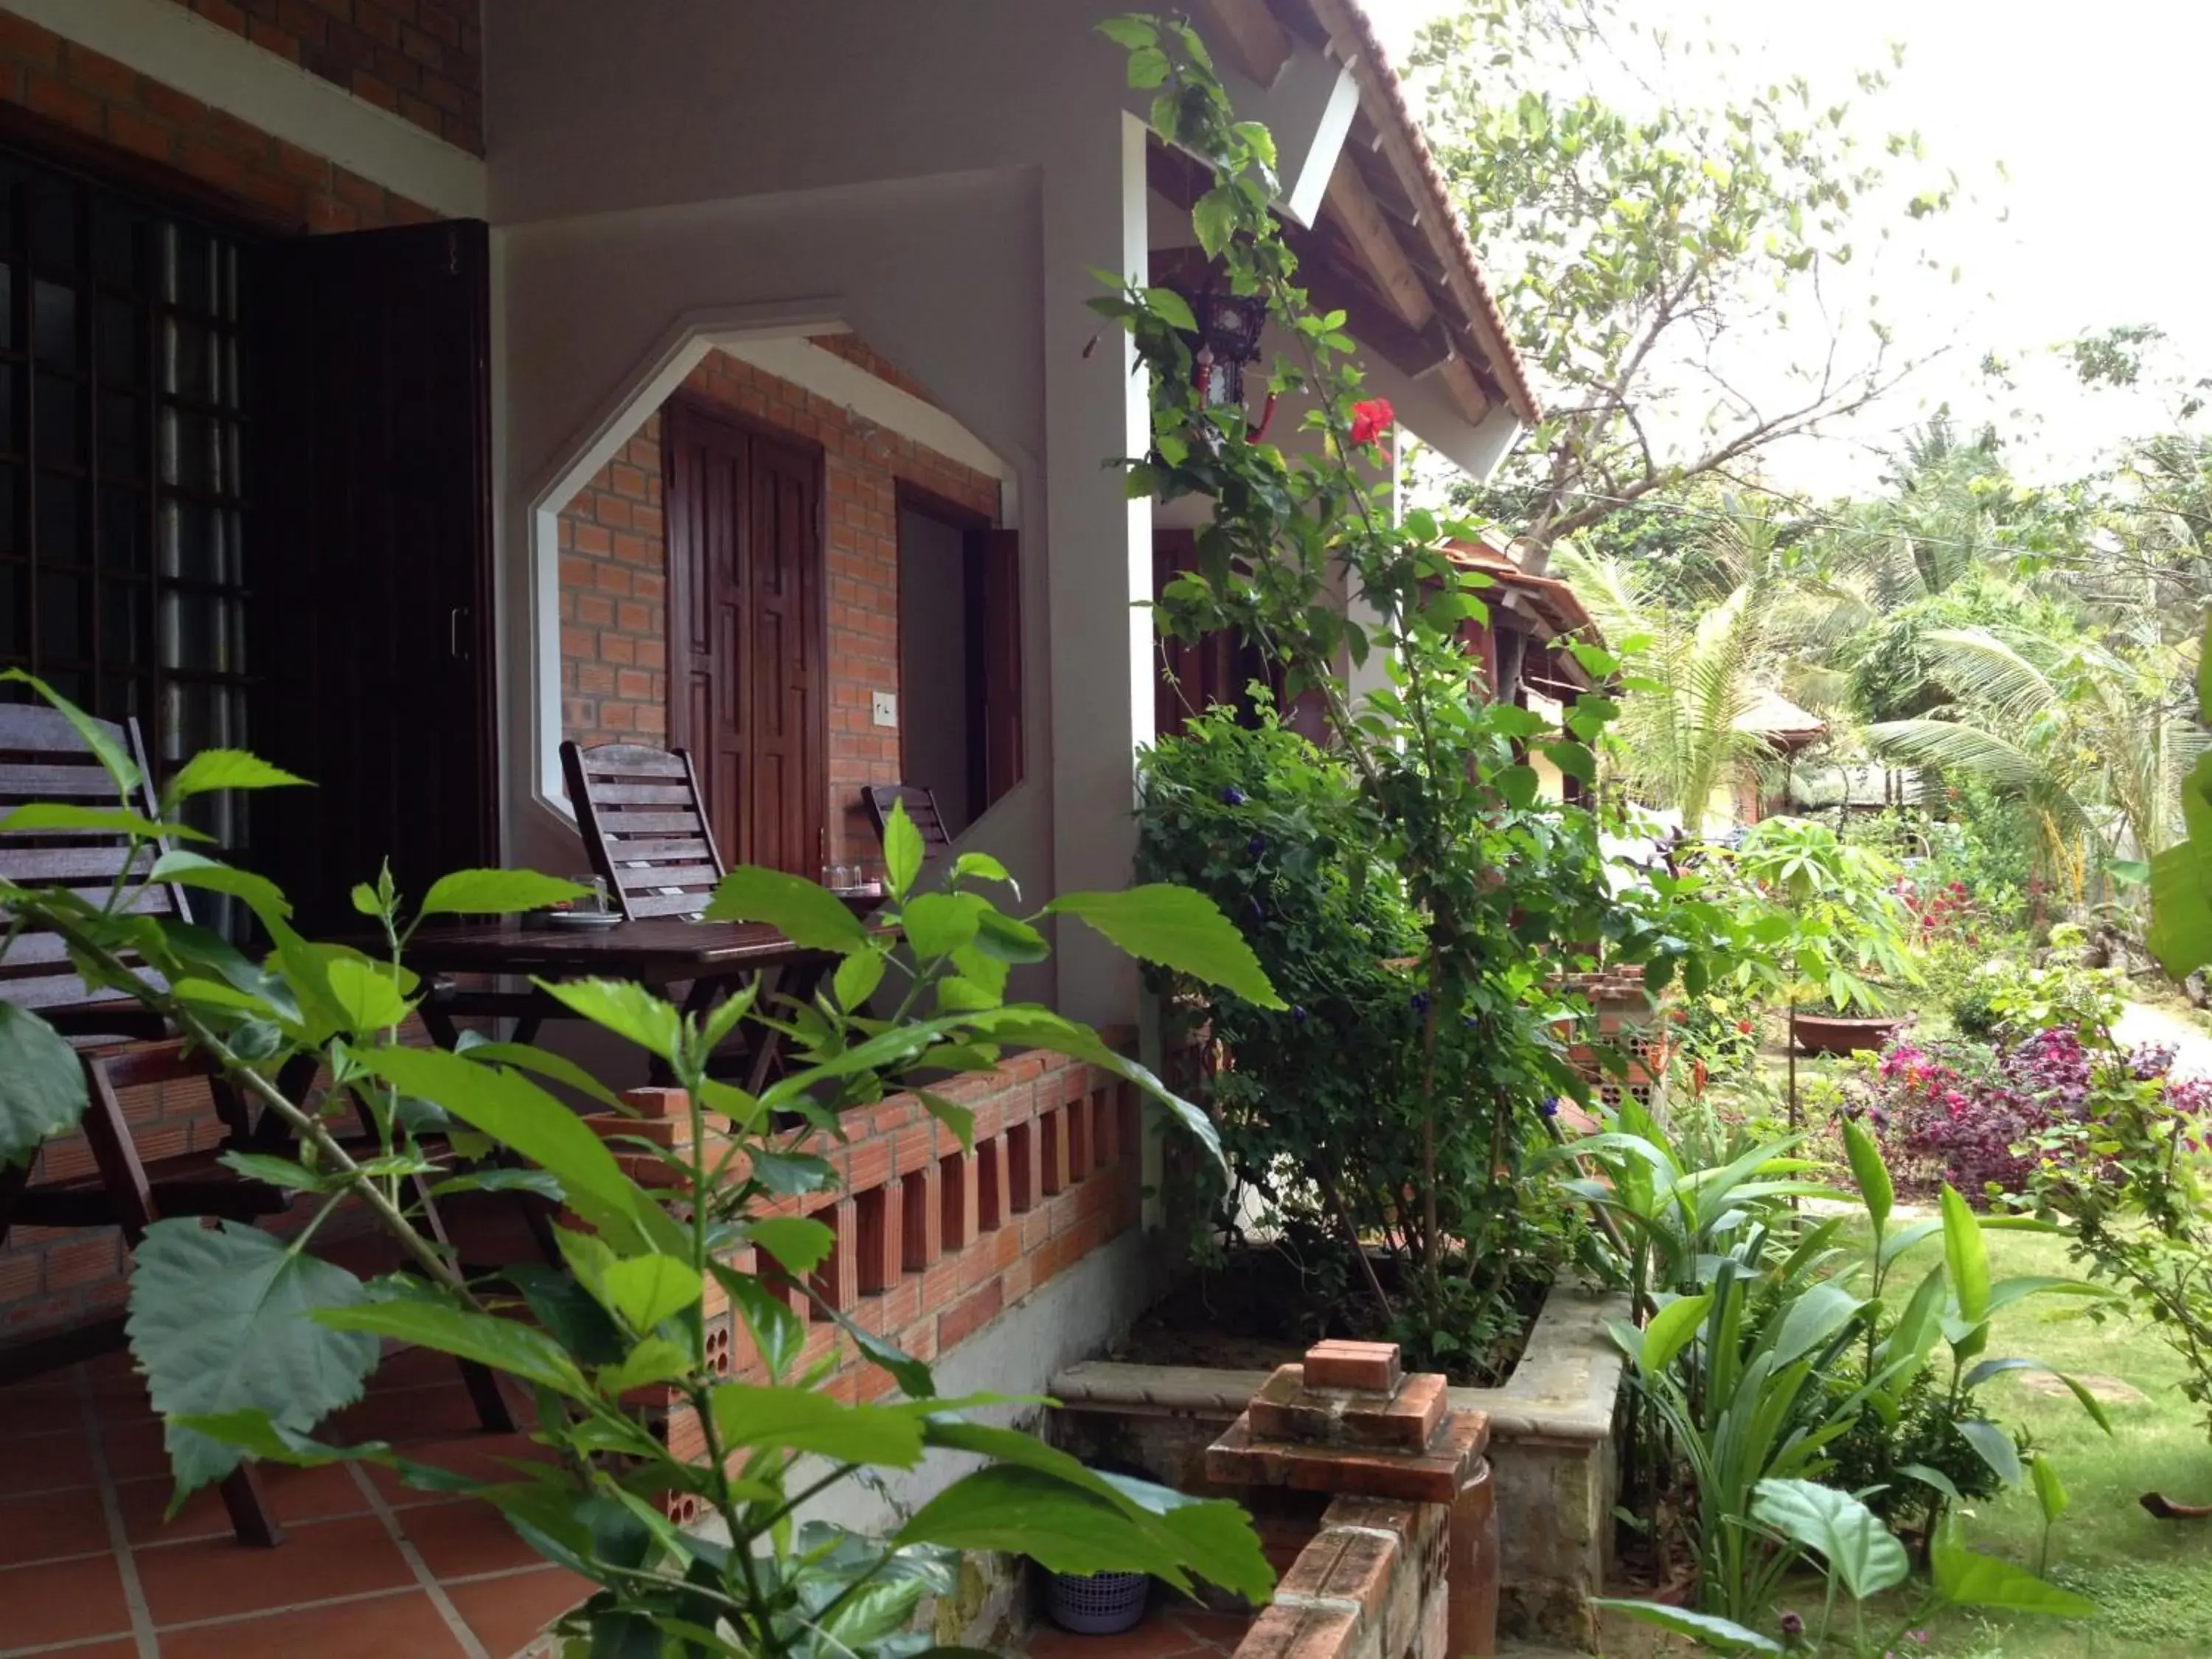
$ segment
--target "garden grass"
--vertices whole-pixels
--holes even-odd
[[[2137,1501],[2154,1489],[2181,1503],[2212,1503],[2212,1451],[2199,1411],[2180,1391],[2185,1368],[2150,1324],[2122,1317],[2098,1324],[2083,1316],[2079,1298],[2045,1296],[2016,1303],[1996,1317],[1990,1355],[2034,1357],[2069,1372],[2118,1378],[2148,1395],[2147,1402],[2107,1406],[2114,1433],[2107,1438],[2069,1395],[2037,1395],[2009,1375],[1986,1384],[1980,1397],[1996,1421],[2025,1427],[2062,1476],[2071,1505],[2051,1534],[2049,1577],[2098,1603],[2096,1617],[2072,1621],[1951,1609],[1928,1621],[1926,1644],[1907,1639],[1896,1648],[1904,1659],[2212,1659],[2212,1522],[2154,1521]],[[1969,1547],[2034,1568],[2043,1528],[2034,1495],[2023,1488],[1966,1506],[1962,1537]],[[2063,1238],[2027,1232],[1986,1233],[1994,1277],[2073,1273]],[[1604,1652],[1608,1659],[1692,1651],[1616,1620],[1607,1620]],[[1941,1240],[1929,1240],[1899,1263],[1891,1285],[1899,1299],[1941,1259]],[[1884,1618],[1869,1610],[1868,1629],[1890,1632],[1916,1602],[1917,1595],[1883,1598]],[[1820,1601],[1818,1582],[1808,1574],[1780,1604],[1815,1615]]]

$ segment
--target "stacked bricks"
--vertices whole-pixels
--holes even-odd
[[[232,33],[471,154],[483,155],[481,0],[172,0]]]
[[[1140,1103],[1133,1085],[1103,1069],[1055,1055],[1033,1052],[1009,1058],[994,1072],[963,1073],[931,1089],[974,1114],[971,1150],[907,1093],[844,1115],[845,1142],[808,1146],[836,1168],[834,1188],[762,1206],[757,1213],[812,1216],[831,1229],[836,1243],[811,1276],[811,1289],[864,1328],[924,1362],[933,1362],[1079,1261],[1139,1224],[1141,1203]],[[738,1271],[757,1275],[808,1322],[797,1370],[834,1354],[830,1391],[849,1403],[875,1399],[895,1387],[772,1261],[747,1250],[732,1261]],[[617,1160],[641,1183],[666,1187],[677,1177],[666,1163],[624,1139],[688,1149],[688,1099],[680,1091],[653,1089],[624,1096],[634,1115],[597,1115],[586,1121],[616,1146]],[[720,1285],[709,1281],[705,1306],[709,1351],[721,1373],[738,1382],[766,1382],[763,1363]],[[630,1397],[664,1441],[687,1459],[703,1455],[705,1440],[695,1414],[666,1388],[648,1388]],[[680,1523],[696,1517],[696,1499],[672,1494],[668,1510]]]
[[[828,673],[828,862],[860,865],[879,875],[880,845],[860,799],[863,787],[902,781],[898,731],[872,725],[871,693],[900,690],[897,489],[904,480],[994,522],[999,514],[998,481],[922,446],[855,419],[841,405],[720,351],[713,351],[686,378],[684,391],[751,422],[822,447],[823,462]],[[564,734],[583,744],[615,740],[664,741],[667,726],[666,557],[660,424],[653,416],[560,515]],[[852,336],[828,336],[814,344],[920,398],[921,388]]]
[[[586,745],[618,740],[665,744],[668,717],[666,577],[660,416],[655,413],[561,513],[557,525],[563,734]]]
[[[1304,1364],[1279,1367],[1206,1455],[1209,1480],[1256,1489],[1255,1516],[1280,1506],[1279,1495],[1330,1494],[1316,1530],[1279,1583],[1275,1597],[1237,1650],[1237,1659],[1429,1659],[1496,1653],[1498,1542],[1486,1448],[1490,1426],[1484,1413],[1451,1410],[1442,1374],[1404,1375],[1398,1345],[1332,1340],[1309,1350]]]
[[[427,222],[435,216],[426,209],[307,150],[278,138],[15,15],[0,11],[0,96],[70,132],[153,163],[234,200],[244,215],[290,230],[343,231]]]
[[[1638,969],[1623,968],[1561,975],[1553,982],[1555,989],[1583,996],[1591,1006],[1593,1027],[1580,1034],[1588,1038],[1570,1049],[1570,1060],[1589,1079],[1595,1097],[1607,1107],[1617,1107],[1625,1093],[1648,1107],[1663,1085],[1672,1048]],[[1628,1063],[1625,1077],[1601,1066],[1595,1044],[1601,1044],[1623,1054]],[[1579,1112],[1572,1127],[1587,1127]]]

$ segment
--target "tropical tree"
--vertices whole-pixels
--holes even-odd
[[[1703,539],[1698,566],[1709,586],[1705,593],[1669,592],[1652,569],[1619,555],[1595,554],[1571,544],[1559,551],[1555,572],[1572,584],[1607,637],[1620,652],[1628,672],[1617,735],[1609,750],[1613,771],[1647,805],[1680,810],[1685,830],[1694,835],[1703,828],[1713,795],[1746,767],[1763,771],[1772,763],[1772,751],[1763,739],[1737,724],[1754,699],[1759,672],[1767,664],[1778,597],[1785,582],[1789,561],[1777,522],[1754,513],[1715,520]]]

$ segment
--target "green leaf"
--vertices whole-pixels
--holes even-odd
[[[293,908],[276,884],[268,878],[186,850],[179,849],[163,853],[148,872],[148,883],[167,882],[203,890],[222,892],[240,898],[258,917],[289,918]]]
[[[963,1151],[972,1151],[974,1136],[974,1115],[971,1109],[927,1090],[917,1088],[913,1091],[929,1115],[952,1131]]]
[[[252,790],[287,787],[308,787],[308,781],[276,767],[248,752],[240,750],[216,748],[200,750],[172,775],[161,794],[166,807],[199,793],[228,790]]]
[[[928,1543],[965,1551],[999,1551],[1030,1557],[1049,1571],[1087,1574],[1109,1571],[1136,1571],[1163,1578],[1177,1589],[1189,1588],[1179,1541],[1158,1525],[1127,1514],[1113,1500],[1038,1470],[998,1464],[975,1471],[949,1486],[910,1518],[896,1536],[898,1545]]]
[[[841,899],[813,883],[783,872],[742,865],[730,871],[718,885],[703,914],[709,921],[762,922],[775,927],[799,945],[848,954],[870,947],[868,930]]]
[[[552,1338],[526,1324],[429,1301],[415,1293],[398,1298],[315,1310],[313,1319],[332,1331],[362,1334],[426,1347],[479,1363],[573,1398],[588,1398],[590,1389],[573,1360]]]
[[[2017,1446],[2012,1437],[1996,1424],[1979,1419],[1961,1419],[1954,1425],[1992,1471],[2007,1485],[2017,1485],[2024,1476]]]
[[[1209,259],[1218,258],[1235,234],[1237,220],[1235,193],[1229,186],[1218,185],[1199,198],[1192,209],[1192,225],[1200,246]]]
[[[1970,1324],[1980,1323],[1990,1312],[1990,1279],[1985,1245],[1976,1218],[1960,1194],[1946,1182],[1942,1188],[1941,1206],[1947,1267],[1960,1315]]]
[[[1288,1006],[1276,993],[1248,943],[1211,899],[1191,890],[1166,884],[1146,884],[1121,891],[1062,895],[1046,907],[1046,914],[1076,915],[1133,957],[1230,991],[1259,1007],[1279,1009]]]
[[[990,959],[1017,965],[1025,965],[1042,962],[1049,957],[1050,948],[1043,935],[1027,924],[990,908],[980,913],[975,949]]]
[[[681,1038],[681,1016],[672,1004],[634,981],[596,979],[532,981],[539,990],[580,1016],[623,1037],[661,1060],[674,1060]]]
[[[928,1364],[865,1328],[839,1310],[817,1297],[815,1305],[822,1309],[854,1343],[865,1358],[890,1374],[902,1392],[914,1400],[931,1399],[935,1395],[934,1378]]]
[[[889,884],[894,896],[903,902],[925,862],[926,850],[921,834],[908,815],[902,799],[894,799],[892,810],[885,823],[883,839]]]
[[[194,1217],[156,1221],[134,1252],[127,1328],[132,1355],[146,1378],[154,1410],[166,1419],[260,1411],[278,1425],[304,1431],[331,1413],[358,1400],[380,1351],[374,1337],[324,1327],[315,1316],[366,1304],[368,1288],[343,1268],[289,1249],[284,1241],[244,1223],[223,1219],[210,1229]],[[168,1442],[179,1493],[223,1476],[237,1465],[238,1453],[188,1429],[171,1425]]]
[[[62,714],[90,750],[94,754],[116,785],[118,799],[135,791],[143,780],[138,766],[109,730],[36,676],[19,668],[0,671],[0,683],[27,684],[39,697]]]
[[[925,963],[963,948],[978,936],[981,912],[988,906],[975,895],[941,893],[919,895],[902,908],[899,923],[917,960]]]
[[[269,1154],[230,1151],[221,1154],[221,1164],[252,1179],[287,1191],[322,1192],[334,1189],[336,1176],[311,1171],[297,1161]]]
[[[74,805],[56,802],[32,801],[16,807],[0,818],[0,834],[44,831],[96,833],[150,842],[162,839],[210,842],[213,837],[184,824],[155,820],[128,808]]]
[[[1664,1370],[1693,1336],[1705,1317],[1712,1299],[1711,1293],[1677,1298],[1654,1314],[1643,1332],[1638,1368],[1648,1376]]]
[[[720,1261],[711,1261],[710,1271],[729,1295],[771,1375],[781,1376],[802,1350],[805,1335],[805,1325],[788,1301],[751,1273],[740,1272]]]
[[[432,1102],[538,1164],[560,1182],[573,1208],[595,1225],[683,1237],[656,1204],[622,1172],[605,1145],[574,1113],[546,1091],[514,1072],[489,1068],[446,1051],[392,1045],[356,1052],[357,1061],[405,1093]]]
[[[0,1168],[27,1163],[47,1138],[73,1129],[81,1120],[89,1098],[82,1064],[75,1049],[36,1013],[10,1003],[0,1002]]]
[[[411,1006],[393,982],[388,968],[341,956],[327,962],[327,981],[331,992],[348,1021],[348,1029],[358,1033],[377,1033],[399,1025],[409,1013]]]
[[[1153,287],[1144,290],[1146,300],[1156,314],[1170,327],[1189,333],[1196,333],[1199,325],[1188,301],[1183,295],[1169,288]]]
[[[909,1468],[920,1461],[922,1450],[921,1417],[915,1412],[887,1407],[846,1406],[825,1393],[805,1388],[729,1383],[716,1387],[712,1393],[713,1418],[721,1443],[728,1448],[769,1447],[811,1451],[846,1462]]]
[[[1721,1616],[1656,1602],[1617,1598],[1592,1598],[1587,1604],[1595,1608],[1616,1611],[1644,1623],[1651,1624],[1723,1652],[1741,1651],[1778,1655],[1784,1651],[1777,1642]]]
[[[1096,26],[1097,32],[1116,44],[1133,51],[1141,46],[1156,46],[1158,39],[1157,25],[1151,18],[1132,15],[1105,19]]]
[[[599,1103],[617,1110],[622,1107],[619,1097],[580,1066],[564,1056],[532,1045],[512,1042],[467,1042],[467,1033],[459,1051],[476,1063],[509,1066],[528,1070],[574,1089]]]
[[[1927,1465],[1915,1462],[1900,1466],[1897,1473],[1911,1477],[1954,1501],[1963,1501],[1960,1491],[1948,1475]]]
[[[418,909],[419,915],[512,914],[546,908],[589,896],[591,890],[574,882],[548,876],[534,871],[489,868],[457,871],[437,879],[424,896]]]
[[[1492,780],[1509,807],[1517,811],[1526,811],[1536,799],[1540,781],[1539,775],[1529,765],[1516,763],[1499,771]]]
[[[1856,1319],[1866,1304],[1863,1300],[1832,1280],[1810,1285],[1792,1300],[1772,1342],[1772,1364],[1778,1368],[1792,1364],[1823,1344]]]
[[[609,1307],[642,1335],[684,1310],[698,1305],[702,1293],[702,1276],[687,1262],[668,1255],[649,1255],[615,1262],[605,1270],[602,1294]]]
[[[684,1349],[663,1336],[647,1335],[617,1364],[602,1370],[594,1380],[603,1393],[617,1396],[635,1389],[684,1377],[690,1369],[690,1360]]]
[[[1965,1376],[1964,1387],[1970,1391],[2002,1373],[2021,1370],[2041,1370],[2053,1376],[2069,1389],[2087,1413],[2108,1436],[2114,1432],[2106,1408],[2085,1385],[2074,1377],[2033,1358],[2014,1357],[1985,1360],[1973,1366]]]
[[[1862,1600],[1904,1582],[1911,1570],[1905,1547],[1862,1501],[1848,1493],[1808,1480],[1771,1477],[1757,1483],[1752,1507],[1753,1518],[1819,1553],[1855,1599]]]
[[[766,1252],[793,1277],[803,1279],[825,1259],[835,1245],[836,1235],[830,1228],[816,1219],[793,1216],[774,1216],[754,1218],[745,1224],[746,1234],[752,1243]]]
[[[2053,1523],[2063,1516],[2069,1504],[2069,1496],[2055,1466],[2046,1456],[2038,1453],[2030,1459],[2029,1469],[2042,1517],[2046,1524]]]
[[[1841,1128],[1850,1167],[1878,1237],[1881,1235],[1894,1204],[1894,1188],[1875,1139],[1856,1119],[1844,1118]]]
[[[832,995],[839,1008],[850,1014],[860,1011],[883,981],[888,960],[883,952],[871,950],[856,952],[843,958],[832,978]]]
[[[2091,1617],[2098,1611],[2094,1601],[2050,1583],[2008,1562],[1959,1547],[1947,1525],[1931,1542],[1929,1561],[1934,1586],[1943,1599],[1955,1605],[2073,1618]]]
[[[1017,899],[1019,896],[1018,885],[1005,865],[995,857],[981,852],[963,852],[954,860],[952,873],[956,879],[975,878],[1003,883],[1012,890]]]

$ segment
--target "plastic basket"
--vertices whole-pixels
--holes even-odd
[[[1111,1571],[1093,1575],[1052,1574],[1048,1583],[1047,1613],[1055,1623],[1069,1632],[1080,1634],[1111,1634],[1128,1630],[1140,1621],[1146,1608],[1151,1579],[1146,1574]]]

